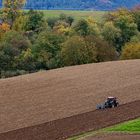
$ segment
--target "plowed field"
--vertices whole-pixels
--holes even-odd
[[[98,130],[98,129],[113,125],[118,123],[139,117],[140,117],[140,110],[139,105],[140,107],[140,101],[137,101],[122,105],[117,108],[113,109],[101,110],[93,111],[81,114],[66,118],[53,121],[38,125],[26,128],[20,129],[6,133],[0,134],[0,140],[65,140],[65,139],[70,137],[76,135],[92,130]]]
[[[79,66],[69,67],[45,72],[45,71],[13,78],[5,79],[0,80],[0,133],[6,132],[36,125],[41,124],[55,120],[69,117],[75,115],[95,110],[96,104],[100,103],[105,100],[107,96],[114,96],[118,97],[120,103],[122,104],[130,102],[137,100],[140,100],[140,60],[131,60],[129,61],[108,62],[106,63],[92,64]]]

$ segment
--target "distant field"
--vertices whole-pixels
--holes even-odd
[[[72,16],[76,19],[86,18],[90,16],[94,18],[96,20],[100,22],[105,14],[106,13],[108,12],[102,11],[77,11],[67,10],[69,11],[65,10],[43,10],[44,13],[46,18],[55,17],[59,17],[59,15],[63,13],[69,16]]]

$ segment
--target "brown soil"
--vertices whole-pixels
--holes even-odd
[[[109,134],[105,136],[103,135],[104,136],[93,137],[89,137],[81,140],[140,140],[140,135],[138,134],[132,134],[134,135],[130,134]]]
[[[126,104],[122,105],[117,108],[110,109],[104,110],[99,110],[81,114],[66,118],[57,120],[55,121],[49,122],[42,124],[26,128],[20,129],[6,133],[0,134],[0,140],[64,140],[69,137],[93,130],[98,130],[98,129],[113,125],[121,122],[140,117],[140,111],[139,107],[140,105],[140,101],[136,101]]]
[[[103,102],[107,96],[115,96],[119,98],[121,104],[137,100],[140,100],[140,60],[130,60],[132,61],[109,62],[105,63],[93,64],[71,67],[54,70],[46,72],[40,72],[33,74],[21,76],[18,77],[0,80],[0,133],[2,133],[22,128],[45,123],[48,122],[59,119],[64,118],[78,114],[87,112],[95,110],[96,104]]]

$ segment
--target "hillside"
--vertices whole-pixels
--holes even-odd
[[[140,4],[140,0],[132,0],[134,1],[126,0],[68,0],[70,1],[66,0],[27,0],[26,8],[31,9],[29,8],[38,9],[65,9],[69,10],[67,9],[84,10],[110,10],[115,9],[119,7],[124,7],[131,8],[136,5],[139,4]]]
[[[2,6],[2,0],[0,0],[0,9]]]
[[[90,111],[95,110],[96,104],[101,103],[105,100],[107,96],[114,96],[118,97],[120,104],[129,102],[140,99],[140,72],[139,74],[140,66],[140,60],[131,60],[129,61],[112,62],[93,64],[85,65],[70,67],[48,71],[48,72],[45,71],[7,79],[0,80],[0,88],[1,86],[0,97],[0,133],[25,127],[43,123],[49,121],[67,117],[73,115]]]

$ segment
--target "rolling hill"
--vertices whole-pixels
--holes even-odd
[[[0,9],[2,6],[2,0],[0,0]]]
[[[25,7],[27,9],[40,9],[51,10],[55,9],[60,10],[103,10],[112,10],[120,7],[124,7],[131,8],[135,6],[140,4],[140,0],[132,0],[134,1],[126,0],[68,0],[70,1],[66,0],[27,0]],[[0,0],[0,7],[2,7],[2,0]]]
[[[119,7],[124,7],[131,8],[136,5],[139,4],[140,4],[140,0],[132,0],[134,1],[126,0],[68,0],[70,1],[66,0],[27,0],[26,7],[26,8],[31,9],[31,8],[34,9],[61,9],[66,10],[64,9],[68,10],[72,9],[77,10],[111,10],[115,9]]]
[[[86,112],[91,111],[96,109],[96,104],[101,103],[105,100],[107,96],[114,96],[118,97],[120,104],[131,102],[136,100],[140,100],[140,60],[129,60],[131,61],[110,62],[77,66],[58,69],[49,71],[45,71],[12,78],[4,79],[0,80],[0,88],[1,86],[0,95],[0,133],[34,125],[39,124],[58,119],[63,118],[77,114]]]

